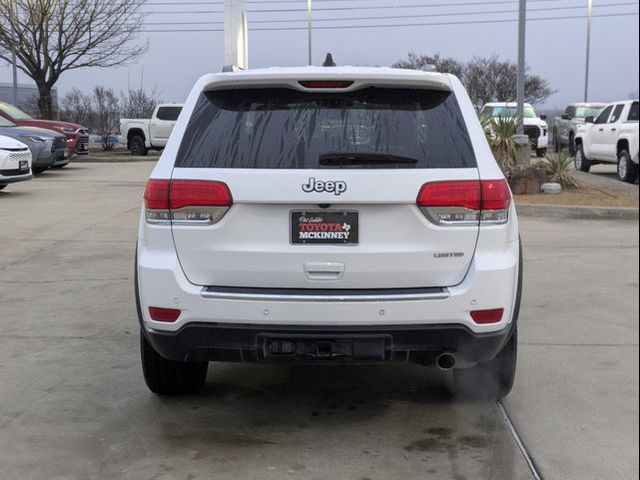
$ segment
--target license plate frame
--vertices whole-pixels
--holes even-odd
[[[292,210],[289,216],[290,244],[295,245],[331,245],[356,246],[359,242],[359,212],[355,210],[327,210],[323,211],[313,210]]]
[[[19,160],[18,164],[18,168],[19,172],[25,172],[25,173],[29,171],[29,164],[28,160]]]

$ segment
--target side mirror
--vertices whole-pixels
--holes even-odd
[[[560,117],[564,120],[570,120],[572,119],[571,115],[567,114],[564,114]]]
[[[594,123],[594,118],[593,116],[589,116],[585,118],[585,123]]]
[[[547,115],[545,114],[541,114],[540,117],[541,120],[545,120],[547,119]]]

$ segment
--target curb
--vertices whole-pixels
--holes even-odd
[[[71,163],[132,163],[149,162],[153,162],[157,161],[160,157],[135,157],[131,156],[127,158],[90,158],[73,158]]]
[[[519,216],[554,218],[585,219],[588,220],[639,220],[639,209],[627,207],[609,207],[558,205],[540,204],[526,204],[516,203],[516,211]]]

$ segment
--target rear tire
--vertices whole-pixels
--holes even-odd
[[[149,150],[147,149],[144,137],[138,135],[134,135],[129,141],[129,149],[131,154],[135,156],[147,156]]]
[[[618,164],[617,171],[619,179],[628,183],[634,183],[638,175],[638,165],[631,161],[630,153],[626,150],[621,150],[618,154]]]
[[[509,394],[513,386],[515,377],[517,354],[517,326],[513,331],[510,338],[498,355],[490,362],[479,364],[471,368],[453,370],[453,393],[458,397],[477,400],[499,400]]]
[[[575,156],[576,152],[574,136],[575,135],[571,134],[570,133],[568,146],[569,150],[569,153],[571,157]]]
[[[140,342],[142,366],[145,381],[149,389],[153,392],[160,395],[184,395],[194,393],[203,387],[205,382],[208,368],[208,362],[182,362],[169,360],[162,357],[155,351],[141,330],[140,335]]]
[[[578,144],[576,147],[576,151],[574,161],[574,165],[576,169],[586,173],[588,173],[591,167],[591,161],[585,156],[582,144]]]

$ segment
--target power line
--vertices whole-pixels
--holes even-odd
[[[461,7],[467,6],[509,4],[516,4],[518,1],[510,0],[492,0],[488,1],[475,1],[467,2],[423,4],[413,4],[366,6],[315,8],[313,12],[332,11],[377,10],[395,9],[422,8]],[[307,12],[308,8],[293,8],[264,9],[249,9],[249,13],[282,13]],[[142,13],[153,15],[160,14],[195,14],[218,13],[224,13],[224,10],[192,11],[182,10],[180,11],[165,11],[143,12]],[[188,5],[223,5],[216,3],[197,2],[171,3],[166,2],[161,4],[155,4],[149,3],[143,5],[181,6]],[[564,1],[562,0],[528,0],[528,3],[546,3]],[[284,3],[270,1],[268,2],[249,2],[252,3]]]
[[[445,22],[401,24],[371,25],[351,25],[319,26],[314,28],[314,30],[349,29],[389,28],[406,27],[439,26],[467,25],[480,24],[513,23],[517,22],[517,19],[498,19],[494,20],[488,20]],[[170,30],[164,29],[159,29],[155,30],[141,30],[140,33],[180,33],[203,32],[224,32],[224,29],[174,29]],[[533,18],[526,20],[529,22],[580,19],[588,18],[584,15],[578,16],[549,17],[539,18]],[[260,31],[294,31],[307,30],[307,27],[279,27],[275,28],[254,28],[250,29],[251,32]],[[592,18],[618,17],[625,16],[639,16],[640,12],[629,12],[625,13],[605,14],[593,15]]]
[[[470,12],[436,13],[415,15],[379,16],[339,18],[317,18],[313,22],[352,21],[379,20],[414,18],[453,17],[458,16],[481,15],[496,15],[518,13],[518,10],[496,10],[492,11]],[[207,25],[224,24],[224,21],[205,21],[201,22],[146,22],[143,24],[152,26],[169,25]],[[276,20],[250,20],[250,24],[292,23],[306,21],[306,19],[280,19]],[[528,12],[541,12],[580,9],[585,7],[544,7],[546,8],[529,9]],[[612,7],[633,6],[638,5],[638,2],[626,2],[606,5],[597,5],[593,7]]]

